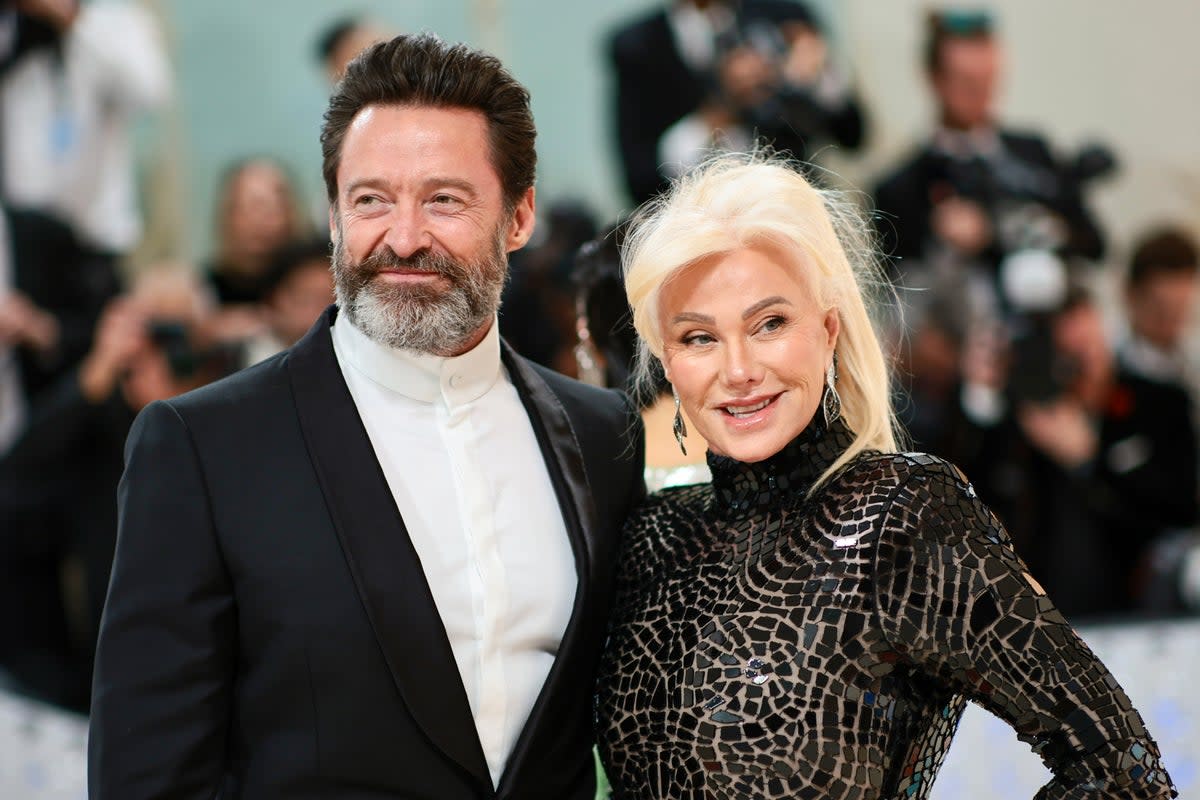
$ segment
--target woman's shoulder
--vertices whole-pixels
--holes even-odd
[[[930,538],[946,543],[981,527],[1000,530],[990,512],[980,500],[965,474],[955,465],[942,457],[922,452],[872,452],[858,458],[832,479],[827,490],[841,504],[861,510],[872,509],[885,535]]]

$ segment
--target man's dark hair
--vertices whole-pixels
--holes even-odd
[[[289,279],[301,269],[313,264],[321,264],[325,270],[330,268],[331,246],[327,237],[313,237],[307,239],[289,242],[273,253],[264,280],[264,296],[268,296],[285,284]]]
[[[991,16],[986,11],[954,10],[931,11],[927,18],[927,30],[924,51],[924,65],[929,74],[937,73],[941,66],[942,48],[947,41],[956,40],[990,41],[993,37],[993,26]]]
[[[317,38],[316,45],[316,54],[321,63],[328,62],[338,47],[346,37],[353,33],[362,25],[362,21],[356,17],[341,17],[324,29]]]
[[[1127,287],[1131,289],[1139,288],[1153,278],[1163,274],[1196,273],[1200,270],[1200,257],[1195,241],[1182,230],[1171,228],[1164,228],[1147,234],[1134,249],[1127,278]]]
[[[469,109],[482,112],[488,123],[492,162],[500,177],[506,206],[510,211],[534,182],[536,170],[535,130],[528,91],[492,56],[461,44],[450,44],[428,33],[415,35],[402,35],[367,48],[351,62],[328,104],[322,130],[323,174],[330,202],[337,204],[337,175],[345,133],[357,113],[371,105],[414,106]]]

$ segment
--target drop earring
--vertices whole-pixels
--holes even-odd
[[[841,416],[841,400],[836,387],[838,376],[838,357],[835,351],[826,372],[826,387],[822,403],[822,407],[826,428],[830,426]]]
[[[687,435],[687,428],[681,410],[681,403],[680,398],[673,386],[672,390],[675,406],[675,414],[673,422],[673,432],[683,455],[687,455],[685,443],[685,439]]]

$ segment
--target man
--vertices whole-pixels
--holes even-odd
[[[1193,378],[1187,362],[1186,343],[1200,286],[1200,252],[1191,237],[1183,230],[1165,228],[1148,233],[1134,248],[1126,278],[1124,295],[1129,334],[1120,351],[1121,362],[1126,369],[1147,379],[1171,383],[1188,384]]]
[[[1003,54],[988,14],[947,10],[930,14],[925,52],[925,70],[937,105],[938,123],[929,141],[883,181],[874,195],[882,215],[880,231],[887,254],[901,260],[900,269],[907,272],[910,261],[949,262],[957,268],[981,265],[990,272],[1008,252],[1031,247],[1050,249],[1062,255],[1094,259],[1102,256],[1102,234],[1083,204],[1078,190],[1087,170],[1062,168],[1041,136],[1004,130],[996,121],[995,111]]]
[[[856,148],[863,138],[864,123],[854,89],[827,58],[826,42],[808,6],[791,0],[671,0],[615,31],[609,51],[615,74],[615,130],[629,198],[639,206],[664,188],[669,178],[696,162],[713,146],[730,150],[747,149],[758,137],[802,160],[817,150],[813,145],[829,139],[846,148]]]
[[[499,342],[495,321],[507,254],[527,243],[534,221],[535,132],[526,91],[490,56],[422,34],[379,43],[353,62],[331,100],[322,134],[337,302],[295,347],[224,382],[144,410],[131,433],[121,490],[119,542],[97,657],[90,749],[90,797],[106,798],[590,798],[594,789],[590,715],[594,663],[602,643],[620,524],[643,493],[641,434],[628,401],[617,393],[581,385],[530,365]]]

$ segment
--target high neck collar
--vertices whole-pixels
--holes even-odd
[[[808,426],[779,452],[759,462],[749,463],[709,453],[708,462],[713,476],[712,481],[716,509],[723,517],[736,518],[748,516],[761,509],[802,500],[814,483],[852,443],[854,435],[840,417],[827,427],[818,412]]]
[[[454,357],[442,357],[393,348],[372,340],[340,313],[331,331],[339,359],[375,383],[391,391],[424,403],[443,403],[451,409],[471,403],[488,392],[501,376],[500,341],[498,326],[494,319],[485,338],[470,351]]]

